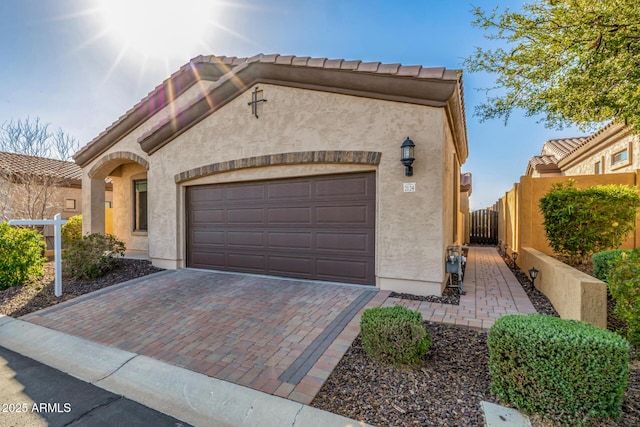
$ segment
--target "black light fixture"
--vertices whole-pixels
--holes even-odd
[[[532,268],[528,270],[533,286],[539,271],[534,267],[532,267]]]
[[[401,162],[405,167],[405,176],[413,176],[413,170],[412,165],[415,159],[414,156],[414,151],[415,145],[412,140],[410,140],[408,136],[401,146]]]
[[[513,253],[512,251],[512,256],[514,264],[514,266],[515,266],[518,255],[518,253],[514,251]]]

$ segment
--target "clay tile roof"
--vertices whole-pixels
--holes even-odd
[[[530,161],[533,166],[540,165],[553,165],[557,164],[557,160],[555,156],[543,155],[539,156],[536,156],[532,157]]]
[[[576,137],[572,138],[567,138],[555,139],[547,141],[544,145],[541,154],[544,155],[553,155],[559,160],[563,158],[571,152],[582,145],[586,141],[587,137]]]
[[[3,173],[19,174],[24,173],[35,174],[40,176],[53,177],[61,179],[76,180],[82,180],[81,168],[73,162],[25,155],[6,152],[0,152],[0,171]]]
[[[184,77],[194,73],[200,79],[201,75],[193,72],[202,64],[212,64],[218,71],[208,70],[210,74],[202,78],[212,81],[223,81],[228,74],[246,67],[252,63],[260,63],[330,70],[341,72],[353,72],[395,76],[402,78],[421,80],[438,80],[458,83],[458,102],[464,112],[463,88],[461,82],[461,72],[457,70],[449,70],[442,67],[423,67],[419,65],[403,66],[399,63],[391,64],[383,64],[379,62],[364,62],[357,60],[314,58],[290,55],[268,54],[259,54],[251,57],[219,56],[212,55],[195,57],[155,88],[148,95],[126,112],[111,125],[85,146],[73,158],[82,165],[103,152],[106,147],[111,145],[128,133],[133,126],[137,126],[168,104],[175,94],[166,95],[168,86],[176,90],[171,83],[173,81],[183,82],[179,90],[185,90],[194,78]],[[466,127],[463,115],[460,131],[466,141]]]

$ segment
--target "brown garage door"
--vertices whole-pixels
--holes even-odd
[[[254,273],[374,285],[375,229],[375,173],[362,173],[242,183],[196,186],[187,188],[187,265],[191,267]]]

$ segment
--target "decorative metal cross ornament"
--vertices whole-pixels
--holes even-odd
[[[257,118],[259,118],[258,113],[258,104],[262,102],[267,102],[267,100],[263,98],[264,99],[258,99],[259,96],[262,96],[262,90],[261,90],[256,86],[252,94],[252,101],[248,102],[248,105],[251,105],[252,109],[252,114]]]

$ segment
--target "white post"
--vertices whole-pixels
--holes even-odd
[[[68,220],[62,220],[60,212],[55,215],[53,220],[10,220],[9,225],[54,225],[54,251],[55,277],[54,292],[56,297],[60,297],[62,294],[62,287],[61,248],[61,226],[65,224]]]
[[[56,297],[60,297],[62,294],[62,274],[61,257],[62,253],[61,230],[61,214],[59,213],[54,216],[54,244],[55,282],[54,292]]]

